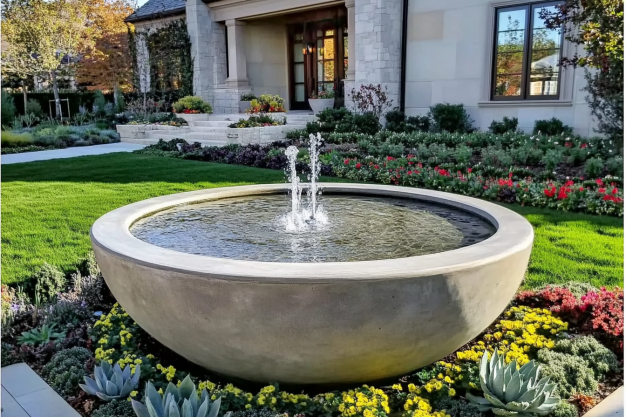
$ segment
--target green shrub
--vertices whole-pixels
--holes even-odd
[[[374,113],[370,112],[366,112],[361,114],[354,114],[352,122],[355,127],[355,131],[359,133],[373,135],[377,133],[381,129],[381,125],[378,117]]]
[[[546,170],[553,171],[559,163],[561,163],[563,159],[563,151],[556,149],[549,149],[543,157],[541,161],[545,166]]]
[[[550,377],[551,382],[557,383],[557,393],[562,398],[567,398],[576,393],[581,393],[587,395],[591,395],[596,392],[598,388],[598,384],[593,371],[580,357],[547,349],[541,349],[538,353],[538,360],[543,364],[541,368],[541,377]]]
[[[42,376],[51,387],[60,395],[65,398],[75,395],[78,391],[78,384],[83,382],[83,377],[88,376],[87,365],[88,361],[93,358],[90,351],[81,347],[74,347],[72,348],[60,351],[53,355],[51,360],[42,368]]]
[[[549,415],[549,417],[578,417],[579,413],[577,407],[573,404],[570,403],[566,400],[561,400],[557,405],[553,411]]]
[[[549,120],[536,120],[534,126],[533,130],[533,134],[540,134],[544,135],[553,136],[564,134],[572,134],[572,128],[566,125],[564,125],[562,121],[554,117]]]
[[[100,116],[105,116],[106,112],[107,103],[102,91],[99,90],[95,92],[94,96],[93,109],[94,113],[95,113]]]
[[[569,154],[567,161],[568,164],[572,166],[576,166],[580,165],[584,162],[587,155],[587,154],[586,150],[578,148],[572,148],[574,149],[570,149]]]
[[[99,136],[110,139],[114,141],[115,141],[119,140],[119,136],[116,130],[106,129],[99,131]]]
[[[298,140],[302,137],[308,137],[306,129],[295,129],[297,130],[288,131],[286,134],[286,139],[294,140]]]
[[[598,178],[602,174],[604,167],[604,163],[602,159],[598,158],[592,158],[587,160],[584,167],[585,174],[587,178]]]
[[[28,99],[26,107],[26,113],[29,114],[33,114],[38,117],[43,117],[44,114],[41,106],[38,100],[32,99]]]
[[[500,122],[494,120],[489,127],[489,131],[495,134],[503,134],[507,132],[516,132],[518,124],[518,119],[514,117],[513,118],[509,118],[505,116]]]
[[[91,417],[137,417],[133,409],[131,402],[127,400],[112,400],[111,402],[105,403],[94,411],[91,415]]]
[[[623,177],[623,166],[624,162],[622,157],[618,156],[614,156],[616,157],[609,158],[606,162],[606,166],[607,170],[610,175],[615,176]]]
[[[445,410],[445,413],[451,417],[483,417],[486,415],[479,411],[477,407],[468,402],[463,399],[440,396],[433,401],[432,404],[433,411],[440,411]]]
[[[71,127],[62,125],[60,126],[59,126],[55,129],[54,134],[57,139],[64,140],[69,138],[69,136],[75,132]]]
[[[449,132],[468,133],[475,130],[472,126],[473,121],[467,113],[462,103],[455,105],[447,103],[441,103],[430,107],[429,114],[428,114],[433,123],[432,127],[435,132]]]
[[[427,116],[409,116],[406,122],[408,126],[414,126],[416,131],[428,132],[430,128],[430,118]]]
[[[3,367],[18,363],[22,361],[16,352],[15,346],[8,343],[3,342],[1,343],[0,362],[0,366]]]
[[[513,163],[513,158],[510,153],[502,149],[492,146],[490,146],[482,150],[483,163],[497,167],[504,168],[510,167]]]
[[[249,101],[256,100],[257,98],[254,94],[250,93],[246,93],[248,94],[243,94],[240,99],[240,101]]]
[[[186,96],[175,102],[172,106],[176,113],[184,113],[185,110],[195,112],[212,114],[212,109],[211,105],[205,102],[201,97],[197,96]]]
[[[598,292],[600,290],[593,285],[583,282],[570,281],[562,285],[563,287],[568,289],[578,298],[586,294],[590,291]]]
[[[1,123],[4,125],[9,125],[13,120],[16,114],[17,110],[13,98],[9,93],[2,89],[0,93],[0,113]]]
[[[576,338],[558,341],[554,348],[555,351],[573,355],[582,358],[588,367],[594,371],[595,376],[599,379],[608,373],[615,372],[619,369],[619,364],[616,355],[600,343],[592,336],[582,336]]]
[[[47,263],[44,263],[28,282],[29,287],[35,295],[41,302],[45,302],[53,300],[59,292],[63,291],[66,285],[66,280],[64,274],[56,267]]]
[[[472,149],[465,145],[459,145],[461,146],[457,146],[454,152],[454,157],[457,163],[464,164],[466,164],[470,162],[472,155]]]
[[[28,146],[34,144],[35,140],[33,136],[29,133],[17,133],[13,131],[2,131],[0,134],[2,148],[6,148],[23,147]]]
[[[116,96],[117,97],[115,105],[115,113],[120,113],[124,112],[125,108],[125,103],[124,96],[120,88],[116,84],[115,88],[115,92],[114,96]]]

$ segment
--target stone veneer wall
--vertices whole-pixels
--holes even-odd
[[[402,8],[402,0],[355,0],[355,79],[354,88],[358,89],[363,84],[380,84],[388,89],[388,93],[396,107],[399,103],[401,51]],[[346,85],[346,102],[351,87]]]
[[[217,86],[225,84],[227,63],[224,25],[213,21],[212,13],[206,4],[200,0],[187,0],[186,5],[187,24],[192,46],[192,56],[194,60],[194,73],[193,88],[194,94],[200,96],[215,107],[215,90]]]

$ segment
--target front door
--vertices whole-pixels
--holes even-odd
[[[322,91],[335,91],[337,96],[342,96],[342,81],[345,77],[347,62],[347,37],[347,32],[340,21],[334,19],[311,23],[292,25],[289,30],[290,46],[290,101],[292,110],[303,110],[310,109],[308,102],[309,97]]]

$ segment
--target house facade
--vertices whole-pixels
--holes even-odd
[[[144,15],[134,22],[140,27],[142,19],[185,17],[191,41],[194,64],[194,92],[212,104],[216,113],[237,113],[241,94],[277,94],[285,98],[287,110],[307,110],[309,96],[321,90],[336,89],[340,97],[363,84],[381,84],[388,92],[394,103],[409,115],[426,115],[429,106],[439,103],[463,104],[479,129],[486,129],[492,121],[506,116],[519,118],[519,127],[527,131],[531,130],[535,120],[557,117],[583,136],[593,135],[594,124],[582,90],[585,84],[583,69],[562,68],[557,65],[561,57],[575,55],[577,47],[567,42],[559,31],[547,29],[540,15],[542,10],[555,7],[559,2],[518,0],[241,0],[151,0],[133,15]],[[344,104],[351,107],[347,96]]]

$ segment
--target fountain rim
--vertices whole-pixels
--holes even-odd
[[[115,256],[143,266],[215,279],[235,281],[257,281],[283,283],[306,282],[369,281],[412,278],[437,274],[448,274],[477,267],[495,262],[527,249],[534,237],[533,228],[525,218],[509,209],[487,201],[460,195],[425,189],[383,185],[344,183],[319,183],[323,193],[369,195],[408,198],[450,206],[468,211],[484,218],[496,227],[496,233],[487,239],[473,245],[433,254],[381,260],[349,262],[295,263],[249,261],[190,254],[159,247],[140,240],[130,233],[130,228],[137,220],[177,206],[227,198],[280,193],[288,191],[292,185],[284,183],[225,187],[186,192],[157,197],[130,204],[106,213],[95,222],[90,231],[91,243]]]

